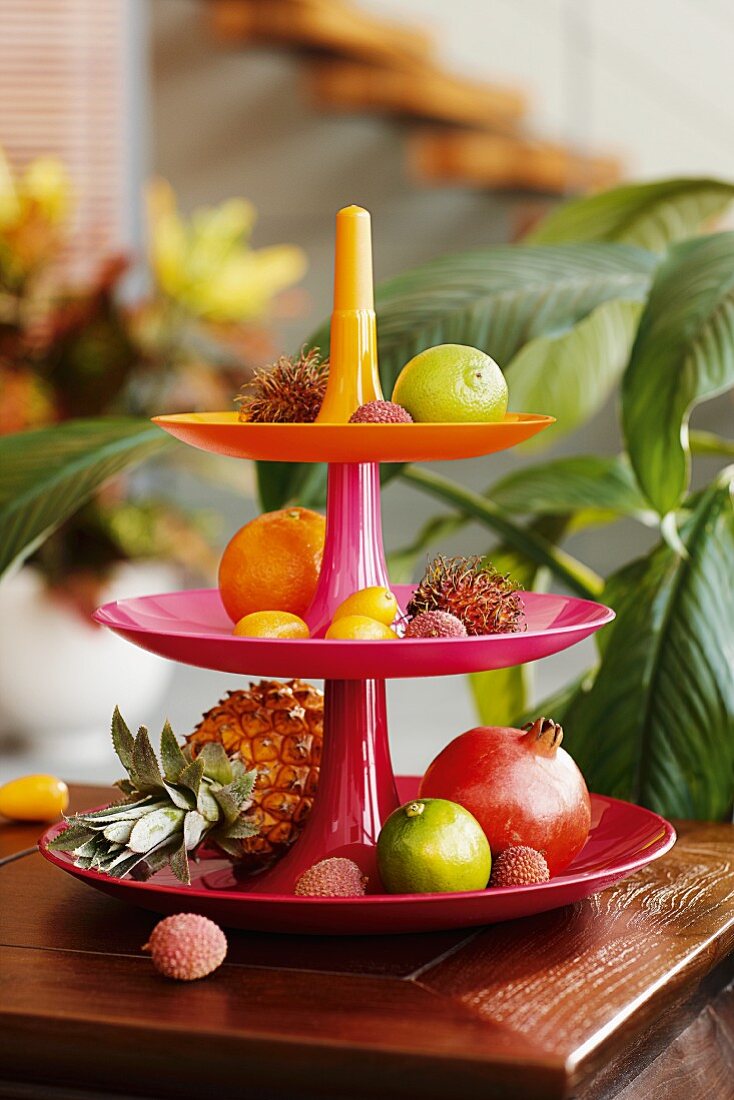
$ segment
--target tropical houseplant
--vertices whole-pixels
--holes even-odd
[[[70,226],[71,186],[63,165],[49,157],[32,162],[23,174],[12,172],[0,150],[0,435],[83,417],[146,415],[185,408],[200,410],[220,408],[248,376],[250,370],[274,353],[268,322],[278,293],[301,277],[306,262],[299,249],[287,245],[255,250],[248,243],[256,212],[245,199],[231,199],[214,208],[197,210],[187,222],[179,215],[174,194],[165,180],[153,180],[146,189],[148,244],[145,295],[121,294],[121,285],[133,264],[124,256],[107,257],[90,286],[70,287],[60,282],[55,264]],[[159,557],[199,568],[211,565],[196,519],[174,508],[169,501],[134,492],[129,483],[117,481],[114,489],[97,496],[54,534],[35,556],[34,563],[49,583],[87,610],[107,572],[120,560]]]
[[[147,186],[148,234],[145,295],[124,294],[124,280],[133,263],[124,257],[108,257],[90,286],[70,287],[61,281],[55,264],[68,230],[72,188],[62,164],[49,158],[33,162],[22,175],[12,173],[0,150],[0,436],[11,441],[17,431],[90,418],[92,439],[99,417],[149,416],[155,412],[222,407],[255,366],[273,354],[270,320],[278,294],[301,276],[305,262],[300,250],[287,245],[255,250],[248,243],[255,211],[244,199],[232,199],[215,208],[196,211],[188,222],[179,215],[171,187],[159,179]],[[119,476],[98,489],[34,548],[28,568],[4,585],[0,597],[0,693],[10,726],[27,734],[53,727],[94,728],[97,696],[101,715],[108,709],[109,679],[122,666],[138,693],[151,700],[169,673],[166,665],[124,650],[116,639],[102,640],[89,624],[89,612],[102,601],[132,591],[157,591],[175,584],[172,562],[198,575],[214,573],[217,560],[208,540],[208,516],[176,506],[149,475],[138,481]],[[42,695],[33,691],[28,653],[42,661],[45,651],[57,655],[52,667],[57,676]],[[89,686],[83,694],[64,668],[64,656],[87,669]],[[107,442],[117,442],[115,423],[104,429]],[[71,436],[61,427],[56,438],[61,447]]]
[[[531,588],[553,580],[576,593],[605,600],[617,610],[617,621],[599,636],[598,660],[583,678],[540,707],[564,722],[569,743],[594,789],[634,799],[672,815],[718,818],[730,812],[734,782],[734,513],[731,505],[733,441],[687,430],[692,406],[734,386],[734,233],[702,234],[734,199],[734,184],[689,179],[628,186],[563,206],[521,244],[447,257],[390,280],[377,290],[382,379],[387,393],[400,367],[421,348],[451,340],[482,346],[505,367],[515,408],[554,413],[561,431],[571,432],[591,418],[618,388],[624,451],[537,461],[480,493],[419,466],[385,470],[441,502],[445,509],[393,563],[404,575],[417,564],[435,539],[468,523],[480,524],[492,535],[491,558]],[[106,475],[106,463],[123,464],[165,444],[142,425],[95,426],[80,424],[61,436],[34,432],[7,440],[5,459],[15,461],[17,475],[0,475],[0,570],[71,509]],[[564,544],[570,532],[588,524],[610,524],[621,516],[634,517],[658,532],[653,551],[604,579],[570,555]],[[289,500],[322,501],[325,475],[320,467],[261,465],[258,476],[263,507],[274,508]],[[492,722],[518,720],[528,703],[522,669],[474,677],[479,713]],[[721,469],[704,490],[690,492],[690,464],[701,451],[720,459]],[[59,447],[55,492],[34,467],[38,449]],[[327,347],[329,330],[322,326],[310,342]],[[65,474],[76,465],[85,472],[83,481]]]

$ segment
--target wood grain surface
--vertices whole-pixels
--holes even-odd
[[[618,1093],[618,1100],[638,1100],[643,1096],[648,1100],[670,1100],[671,1096],[685,1096],[687,1100],[729,1100],[734,1094],[734,981],[707,1005],[698,1016],[642,1074]]]
[[[140,949],[157,917],[84,887],[31,852],[0,865],[0,1098],[51,1099],[56,1090],[76,1090],[76,1096],[205,1097],[216,1087],[243,1096],[353,1100],[364,1098],[577,1098],[581,1100],[733,1100],[734,1045],[734,827],[683,823],[678,844],[666,857],[595,898],[549,914],[482,929],[431,935],[337,939],[230,933],[228,958],[218,973],[199,983],[171,983],[157,976]],[[104,791],[74,791],[83,806],[105,800]],[[27,849],[28,834],[14,841]]]
[[[12,905],[0,905],[0,945],[43,949],[51,944],[58,950],[108,954],[142,955],[141,948],[159,917],[154,913],[132,907],[85,886],[82,882],[60,872],[36,853],[5,867],[0,883],[3,894],[13,898]],[[228,962],[235,964],[344,973],[364,973],[380,976],[407,977],[472,937],[473,929],[402,937],[324,937],[229,933]],[[60,919],[63,913],[83,913],[83,919],[71,921]],[[110,942],[110,928],[116,928],[114,947]]]
[[[679,842],[667,856],[595,897],[578,904],[483,932],[466,952],[459,952],[430,969],[421,979],[426,986],[464,1005],[479,1017],[501,1023],[516,1033],[531,1035],[541,1049],[564,1056],[571,1081],[586,1077],[612,1050],[627,1020],[634,1016],[635,1027],[646,1027],[661,1015],[688,987],[734,950],[734,850],[731,826],[682,825]]]

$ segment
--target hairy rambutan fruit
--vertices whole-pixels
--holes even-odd
[[[492,868],[489,886],[499,887],[536,884],[548,881],[550,877],[548,865],[542,853],[529,846],[513,846],[505,849],[494,858]]]
[[[350,417],[349,423],[413,423],[413,416],[402,406],[393,402],[382,400],[375,400],[362,405]]]
[[[429,564],[406,609],[411,620],[425,611],[442,611],[453,615],[463,623],[469,635],[481,635],[519,632],[524,626],[524,611],[519,588],[508,576],[501,574],[490,564],[485,564],[481,557],[447,557],[439,555]]]
[[[180,913],[165,918],[156,925],[142,950],[150,952],[155,969],[166,977],[184,981],[196,980],[206,976],[219,967],[224,960],[227,950],[227,942],[224,934],[216,923],[200,915],[189,913]]]
[[[307,897],[347,897],[364,895],[367,880],[356,863],[349,859],[340,857],[331,857],[317,863],[301,875],[295,886],[295,895]]]
[[[428,638],[463,637],[467,636],[467,630],[463,622],[454,615],[443,611],[425,611],[418,614],[414,619],[410,620],[406,628],[404,636],[408,638]]]
[[[296,357],[281,356],[272,366],[257,369],[250,381],[245,384],[236,400],[240,404],[239,419],[244,422],[261,423],[310,423],[316,419],[325,395],[329,371],[328,360],[322,360],[318,348],[312,348]]]

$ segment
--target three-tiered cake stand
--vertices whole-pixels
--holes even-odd
[[[145,883],[116,879],[74,867],[70,855],[42,850],[49,859],[101,889],[159,911],[196,910],[235,927],[276,931],[341,934],[424,930],[486,923],[549,909],[591,894],[661,854],[674,842],[672,828],[655,814],[615,800],[593,796],[592,832],[585,848],[567,873],[539,886],[439,895],[388,895],[381,893],[375,857],[377,837],[385,817],[417,792],[417,779],[396,779],[390,763],[384,682],[389,678],[441,676],[514,666],[553,654],[587,637],[614,617],[609,608],[583,599],[524,592],[526,628],[521,634],[387,641],[328,640],[323,638],[335,608],[352,592],[371,585],[389,585],[381,533],[379,463],[480,457],[516,445],[554,422],[548,416],[509,414],[499,423],[347,424],[357,406],[382,397],[378,373],[369,213],[354,205],[337,214],[334,291],[328,391],[315,424],[241,423],[236,413],[167,415],[156,420],[166,431],[194,447],[242,459],[328,463],[326,538],[319,584],[306,618],[312,636],[305,640],[235,638],[217,589],[180,592],[107,604],[96,612],[95,619],[137,645],[179,662],[240,674],[325,679],[324,750],[316,799],[302,835],[280,862],[260,876],[239,879],[236,864],[207,858],[192,866],[192,886],[183,886],[164,870]],[[298,876],[317,861],[336,854],[354,859],[369,878],[368,895],[358,898],[300,898],[292,893]],[[403,610],[410,597],[411,586],[392,586]]]

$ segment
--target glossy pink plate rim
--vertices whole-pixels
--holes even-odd
[[[596,893],[664,855],[676,842],[674,826],[653,811],[608,796],[592,795],[592,828],[588,843],[566,873],[542,884],[450,894],[403,895],[370,894],[357,898],[303,898],[288,894],[249,893],[246,889],[215,889],[166,881],[167,872],[160,872],[147,882],[113,879],[93,871],[75,867],[67,853],[50,852],[46,844],[64,828],[63,822],[51,826],[39,840],[39,851],[51,863],[92,886],[126,901],[162,912],[180,911],[182,903],[233,927],[265,931],[316,934],[390,934],[494,923],[557,908]],[[220,860],[203,860],[192,867],[198,881],[226,865]],[[407,800],[417,792],[418,777],[398,777],[400,797]],[[593,857],[594,866],[574,872],[573,867]]]
[[[299,640],[235,638],[217,589],[199,589],[122,600],[106,604],[94,613],[93,619],[132,642],[167,658],[238,674],[293,675],[341,679],[420,677],[508,667],[545,657],[578,642],[614,619],[614,612],[603,605],[576,597],[530,592],[523,594],[529,629],[515,634],[487,635],[456,639],[401,639],[397,641],[341,641],[318,638]],[[403,609],[414,587],[396,584],[393,588]]]

